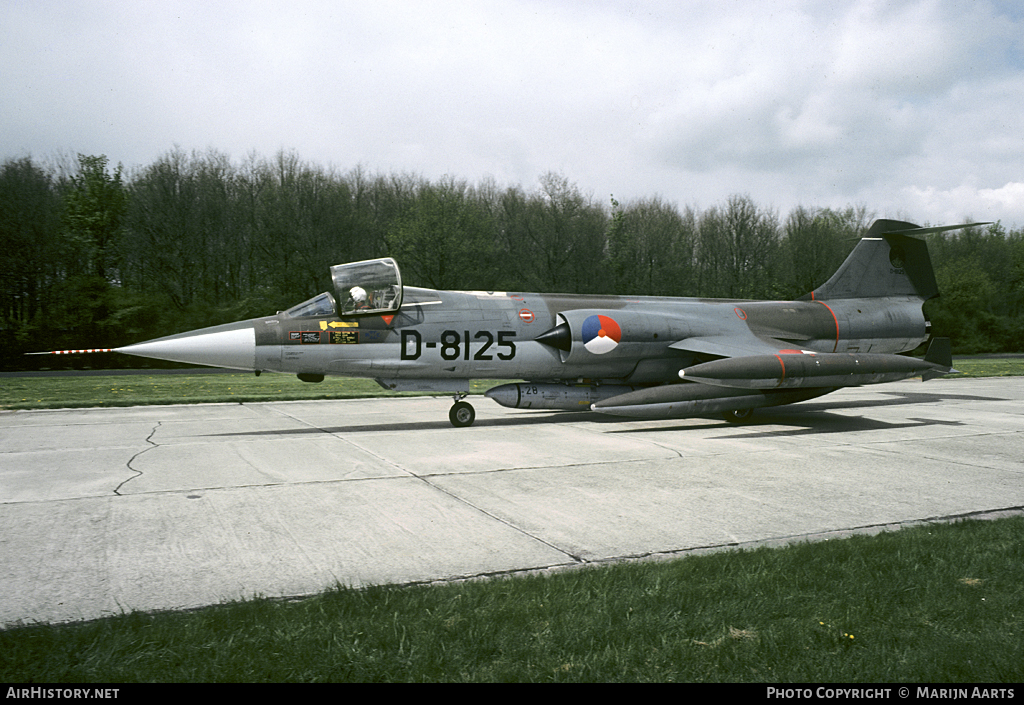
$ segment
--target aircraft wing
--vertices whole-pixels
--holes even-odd
[[[669,347],[676,350],[728,358],[743,357],[757,355],[773,355],[785,350],[793,350],[795,343],[773,338],[768,338],[750,335],[741,336],[733,334],[687,338],[673,343]]]

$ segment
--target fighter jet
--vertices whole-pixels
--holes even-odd
[[[639,418],[681,418],[722,414],[733,423],[748,419],[753,409],[789,404],[819,397],[843,387],[889,382],[919,376],[924,380],[953,372],[949,339],[933,338],[923,359],[903,355],[931,338],[922,304],[939,294],[925,241],[913,236],[967,227],[956,225],[925,228],[896,220],[876,220],[833,276],[815,290],[795,301],[751,301],[665,297],[604,296],[484,291],[443,291],[404,285],[397,262],[387,258],[331,266],[333,289],[277,314],[168,336],[115,349],[118,353],[217,367],[296,374],[301,381],[315,383],[330,375],[371,378],[387,390],[440,392],[454,396],[448,419],[457,428],[473,424],[476,410],[465,400],[471,379],[519,379],[490,389],[485,395],[503,406],[517,409],[582,410]]]

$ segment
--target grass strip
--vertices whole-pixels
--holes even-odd
[[[269,373],[258,376],[247,373],[226,373],[222,374],[171,374],[100,376],[22,377],[4,378],[0,384],[0,410],[93,407],[110,407],[161,404],[217,402],[248,402],[380,397],[397,395],[383,389],[372,380],[355,378],[329,377],[320,384],[303,383],[291,375]],[[1024,376],[1024,359],[972,359],[955,361],[955,367],[962,372],[947,378],[1009,376]],[[474,394],[480,394],[506,380],[472,380],[470,390]]]
[[[315,384],[301,382],[295,376],[269,373],[256,376],[250,373],[182,374],[34,377],[4,378],[0,384],[0,408],[9,410],[125,406],[200,403],[248,402],[414,396],[421,393],[398,393],[385,390],[372,380],[355,378],[329,377],[323,382]],[[473,380],[470,386],[470,393],[480,394],[501,382],[496,380]]]
[[[300,600],[257,599],[184,613],[130,614],[74,625],[34,625],[0,631],[0,678],[8,682],[273,681],[694,681],[737,682],[1011,683],[1024,681],[1024,516],[1005,519],[928,525],[880,535],[600,567],[529,576],[429,586],[341,588]]]

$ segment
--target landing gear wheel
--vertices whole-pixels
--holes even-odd
[[[473,424],[475,417],[475,409],[471,404],[461,401],[457,401],[451,408],[449,414],[449,418],[452,425],[456,427],[467,427]]]
[[[737,410],[731,410],[723,413],[723,417],[727,422],[736,424],[748,422],[753,417],[753,409],[739,409]]]

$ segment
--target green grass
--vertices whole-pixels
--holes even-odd
[[[218,402],[246,402],[384,397],[416,394],[385,391],[374,380],[351,378],[329,377],[320,383],[304,383],[292,375],[266,373],[258,377],[250,373],[226,373],[222,374],[178,374],[30,377],[5,378],[0,383],[0,410],[131,406],[137,405]],[[471,393],[480,394],[500,382],[493,380],[474,380],[470,386]]]
[[[244,373],[226,374],[172,374],[100,376],[26,377],[5,378],[0,383],[0,409],[38,409],[213,402],[247,402],[293,400],[306,400],[392,396],[397,393],[385,391],[371,380],[351,378],[329,377],[320,384],[302,383],[292,375],[267,373],[260,376]],[[996,359],[957,360],[954,366],[963,373],[948,378],[970,377],[1024,376],[1024,359]],[[473,380],[470,389],[471,393],[480,394],[503,381],[495,380]]]
[[[433,586],[341,588],[304,600],[252,600],[184,613],[132,614],[68,626],[35,625],[0,631],[0,679],[10,682],[267,681],[550,681],[953,682],[1019,682],[1024,680],[1024,516],[1006,519],[923,526],[898,532],[780,548],[725,552],[664,562],[643,562],[541,575]]]
[[[967,377],[986,377],[1019,376],[1024,375],[1024,359],[1016,358],[975,358],[971,359],[962,359],[954,360],[954,366],[961,374],[950,375],[946,378],[953,379]]]

